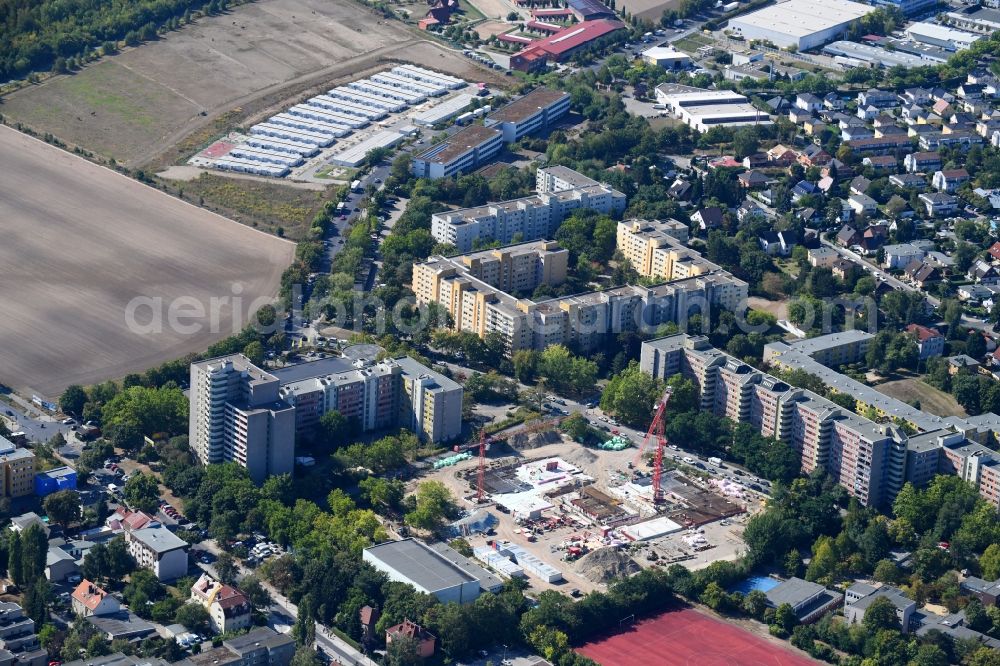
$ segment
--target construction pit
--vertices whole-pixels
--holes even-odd
[[[474,449],[472,457],[432,472],[432,477],[445,483],[478,515],[490,515],[488,533],[470,531],[465,523],[455,535],[467,538],[480,562],[504,577],[524,577],[533,590],[554,589],[573,594],[604,589],[608,583],[646,567],[679,564],[696,571],[718,560],[734,560],[743,552],[742,531],[749,512],[759,508],[755,501],[720,485],[716,479],[703,480],[689,477],[676,470],[664,471],[661,477],[662,503],[654,505],[651,475],[637,459],[635,448],[616,451],[588,448],[548,431],[524,438],[508,439],[508,445],[492,447],[484,460],[482,475],[483,502],[477,502],[480,468]]]

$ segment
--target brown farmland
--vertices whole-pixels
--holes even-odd
[[[71,383],[87,384],[136,372],[202,349],[234,332],[229,300],[219,308],[221,325],[212,330],[207,312],[213,298],[231,297],[237,283],[245,305],[255,298],[276,295],[281,274],[294,255],[294,244],[254,230],[174,198],[121,175],[5,127],[0,129],[0,260],[0,381],[14,388],[54,397]],[[162,299],[163,329],[159,334],[130,330],[125,315],[129,302],[138,297]],[[200,303],[207,313],[182,320],[182,324],[200,324],[200,330],[186,333],[168,326],[167,306],[183,297],[191,304]],[[133,317],[140,323],[149,323],[151,307],[143,307]]]

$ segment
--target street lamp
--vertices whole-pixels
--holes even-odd
[[[504,648],[503,656],[501,664],[503,665],[506,664],[506,656],[508,647],[509,646],[505,644],[501,646]]]

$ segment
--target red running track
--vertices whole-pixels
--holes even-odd
[[[815,666],[817,662],[774,644],[743,629],[708,616],[690,608],[680,608],[637,623],[628,629],[582,645],[576,651],[605,666]]]

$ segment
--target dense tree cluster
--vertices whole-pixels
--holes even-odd
[[[67,59],[82,59],[89,53],[100,47],[105,54],[112,53],[117,49],[117,41],[124,40],[129,46],[156,38],[160,27],[178,28],[182,20],[185,24],[191,20],[191,12],[205,8],[211,13],[226,9],[227,0],[142,0],[110,3],[97,0],[77,0],[68,4],[55,1],[6,0],[0,7],[0,81],[23,76],[31,71],[54,69],[65,71]]]

